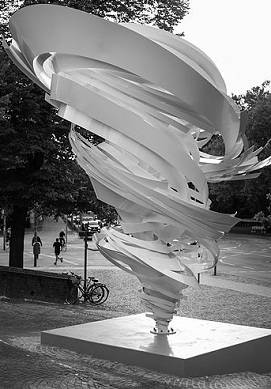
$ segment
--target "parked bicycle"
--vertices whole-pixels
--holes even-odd
[[[103,303],[107,300],[109,294],[109,290],[106,285],[100,282],[94,277],[88,277],[86,284],[86,288],[84,288],[85,280],[81,276],[74,273],[70,271],[71,279],[75,287],[71,291],[71,292],[66,301],[67,303],[71,304],[75,304],[81,301],[89,302],[91,304],[95,305],[99,305]]]

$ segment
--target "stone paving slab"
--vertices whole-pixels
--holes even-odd
[[[5,389],[16,389],[65,388],[69,389],[78,388],[98,388],[102,387],[89,377],[86,382],[85,377],[81,376],[77,371],[68,366],[58,363],[47,357],[15,347],[14,347],[2,342],[0,344],[0,388]]]

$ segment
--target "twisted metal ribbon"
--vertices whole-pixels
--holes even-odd
[[[168,327],[185,287],[198,285],[195,275],[216,265],[219,254],[217,240],[239,220],[231,215],[221,214],[211,211],[208,196],[208,182],[252,178],[258,176],[252,172],[270,164],[270,157],[258,163],[257,156],[261,149],[255,150],[251,148],[244,151],[243,129],[240,125],[240,112],[232,100],[227,96],[225,84],[215,64],[198,48],[181,38],[153,27],[130,23],[118,24],[66,7],[47,5],[36,5],[21,9],[10,18],[10,29],[13,39],[11,46],[6,45],[6,50],[16,65],[31,79],[45,90],[47,101],[58,109],[58,114],[72,123],[70,141],[78,162],[90,177],[96,194],[99,199],[115,207],[120,217],[121,228],[104,229],[96,238],[97,247],[107,259],[122,269],[137,276],[142,284],[142,298],[156,323],[153,333],[170,334],[175,332]],[[222,134],[225,146],[225,155],[221,157],[206,154],[200,150],[216,132]],[[95,146],[76,132],[76,124],[104,138],[103,142]]]

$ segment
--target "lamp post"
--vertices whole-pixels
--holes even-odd
[[[86,229],[84,239],[84,300],[86,303],[86,294],[87,276],[87,259],[88,241],[88,232]]]
[[[65,221],[66,221],[65,225],[65,229],[66,243],[66,248],[67,250],[68,236],[68,215],[66,215]]]
[[[34,210],[34,235],[36,238],[37,234],[37,212],[35,208]]]
[[[6,250],[6,214],[4,209],[2,209],[3,223],[3,250]]]

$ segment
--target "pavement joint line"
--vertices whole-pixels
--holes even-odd
[[[6,344],[6,345],[10,345],[11,344],[7,342],[1,339],[0,338],[0,342]]]
[[[88,264],[88,268],[91,269],[99,270],[108,269],[113,269],[119,271],[121,271],[122,270],[116,267],[117,266],[109,265],[92,265]],[[67,271],[67,267],[60,267],[56,265],[57,266],[51,267],[46,266],[48,267],[37,266],[36,269],[39,270],[45,271],[48,270],[55,270],[55,269]],[[85,268],[82,266],[71,267],[72,270],[81,270]],[[34,270],[33,267],[34,266],[26,266],[23,268]]]
[[[233,266],[237,266],[234,264],[225,262],[223,259],[220,259],[219,261],[224,264],[226,265]]]
[[[55,258],[55,256],[47,254],[45,254],[41,253],[41,254],[38,255],[40,256],[52,258]],[[33,253],[25,252],[23,253],[31,254],[33,257]]]
[[[70,261],[65,258],[63,258],[63,262],[66,262],[70,264],[77,265],[77,263],[75,262]]]
[[[257,253],[255,250],[254,252],[250,252],[250,254],[256,254],[257,256],[268,257],[270,258],[270,253],[267,252],[266,254]]]

